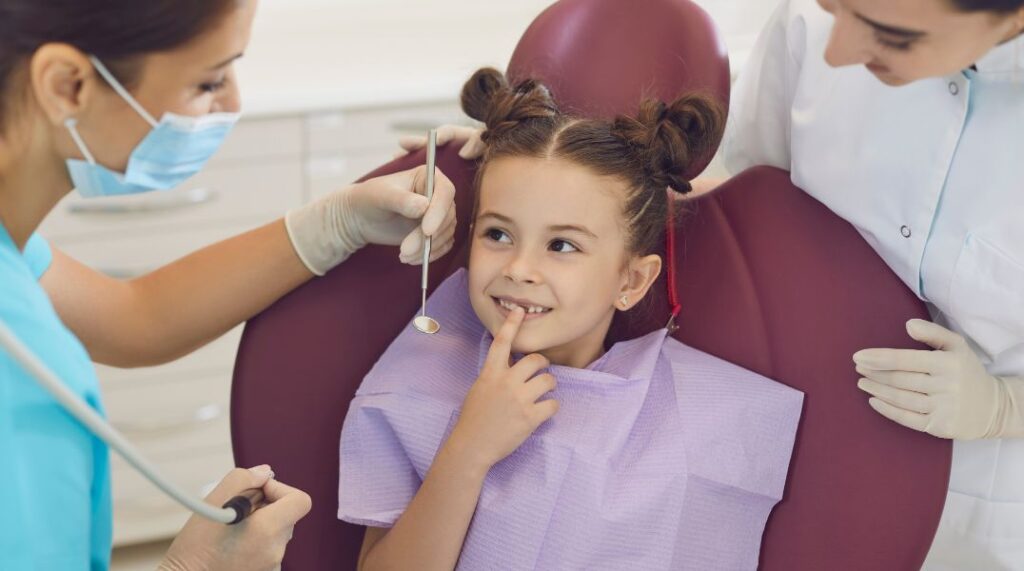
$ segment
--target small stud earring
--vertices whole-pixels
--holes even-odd
[[[628,297],[627,295],[623,295],[620,299],[620,303],[623,307],[624,309],[628,304]]]

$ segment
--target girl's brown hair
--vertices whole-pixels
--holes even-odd
[[[486,147],[477,176],[478,183],[490,161],[507,156],[563,159],[587,168],[600,175],[620,178],[627,186],[624,214],[628,224],[628,250],[637,256],[660,252],[670,212],[667,188],[685,194],[692,188],[684,175],[692,161],[704,157],[719,144],[724,124],[724,110],[712,97],[698,93],[684,94],[669,104],[654,100],[644,100],[635,116],[620,115],[611,120],[577,118],[561,113],[546,86],[534,80],[527,80],[511,86],[502,73],[492,68],[485,68],[476,72],[464,86],[461,99],[463,109],[470,117],[485,123],[482,139]]]

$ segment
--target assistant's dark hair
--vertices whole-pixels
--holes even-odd
[[[485,68],[476,72],[462,90],[462,108],[469,116],[486,124],[482,134],[485,150],[477,176],[481,179],[490,161],[508,156],[564,159],[587,168],[598,175],[616,177],[625,182],[627,189],[624,212],[628,227],[629,242],[627,246],[631,253],[641,255],[659,252],[664,239],[669,210],[668,187],[683,194],[691,189],[685,174],[693,161],[703,158],[719,144],[724,124],[724,108],[711,96],[699,93],[684,94],[668,104],[655,100],[644,100],[635,116],[620,115],[612,120],[584,119],[560,112],[548,89],[537,81],[530,79],[511,86],[502,73],[492,68]]]
[[[11,97],[12,78],[20,67],[26,65],[32,54],[41,46],[48,43],[66,43],[101,59],[124,84],[131,85],[138,69],[136,61],[141,55],[173,49],[188,42],[218,22],[227,11],[245,0],[0,0],[0,117],[0,128]]]
[[[957,9],[963,12],[971,12],[984,11],[993,12],[1001,14],[1008,14],[1024,8],[1024,0],[950,0],[953,6]]]

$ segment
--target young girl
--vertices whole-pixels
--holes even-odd
[[[468,269],[451,276],[430,298],[428,311],[443,327],[432,337],[406,328],[368,374],[351,405],[341,437],[339,518],[368,527],[360,559],[360,569],[755,569],[767,515],[782,495],[802,400],[801,393],[678,343],[663,330],[604,348],[615,313],[628,312],[642,301],[663,269],[659,250],[672,226],[667,188],[685,193],[688,161],[704,153],[720,134],[722,114],[709,98],[687,94],[669,105],[646,101],[636,116],[606,121],[574,118],[560,112],[545,87],[531,80],[513,87],[495,70],[480,70],[462,91],[463,110],[486,125]]]

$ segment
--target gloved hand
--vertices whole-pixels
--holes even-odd
[[[452,182],[436,169],[434,194],[429,204],[425,197],[426,166],[413,169],[379,177],[337,191],[287,213],[285,221],[290,239],[299,257],[312,273],[321,276],[366,244],[400,245],[400,260],[409,264],[421,264],[424,236],[432,236],[431,261],[449,252],[453,244],[456,222],[454,202],[455,189]]]
[[[451,142],[462,145],[458,155],[462,158],[468,160],[476,159],[482,157],[485,147],[481,139],[482,129],[474,127],[453,125],[445,125],[437,129],[437,145],[441,146]],[[399,138],[399,144],[402,149],[396,156],[396,158],[425,147],[427,143],[427,136],[404,136]]]
[[[914,319],[907,322],[907,330],[912,338],[931,346],[934,350],[869,349],[857,352],[853,357],[858,372],[863,376],[857,386],[873,396],[868,403],[880,414],[904,426],[943,438],[966,440],[987,438],[1024,437],[1024,378],[1002,378],[990,375],[963,337],[941,326],[924,320]]]
[[[306,493],[276,481],[268,465],[249,469],[235,469],[227,475],[205,500],[219,507],[230,498],[246,490],[257,488],[263,489],[267,504],[257,509],[244,521],[228,526],[193,514],[173,542],[159,568],[160,571],[256,571],[277,569],[280,565],[295,524],[311,510],[311,499]]]

